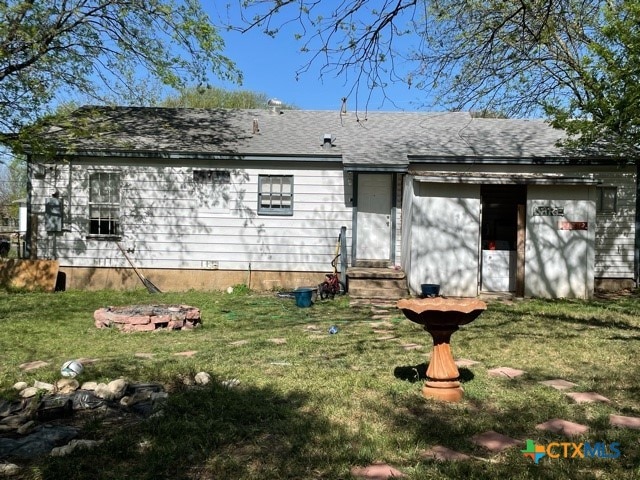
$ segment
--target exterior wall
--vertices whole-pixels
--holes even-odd
[[[440,284],[440,294],[447,296],[476,296],[478,291],[477,286],[479,262],[480,204],[480,186],[460,184],[452,188],[449,184],[431,183],[420,183],[413,188],[416,194],[413,198],[411,217],[410,269],[408,273],[408,286],[413,293],[420,292],[422,283]]]
[[[487,173],[506,174],[510,173],[519,174],[541,173],[575,177],[590,177],[599,182],[599,186],[617,186],[617,211],[613,213],[597,213],[596,219],[594,276],[598,285],[619,285],[627,288],[633,282],[634,276],[635,207],[635,167],[631,166],[622,167],[615,165],[608,166],[516,165],[452,164],[440,164],[436,165],[413,165],[410,173],[425,174],[434,172],[475,173],[480,172]],[[603,281],[617,279],[615,282]]]
[[[613,171],[596,173],[598,179],[602,182],[601,186],[617,186],[617,209],[615,213],[598,213],[596,219],[596,240],[595,277],[602,279],[633,279],[634,274],[635,208],[635,174],[633,168],[621,169]],[[604,289],[609,282],[613,285],[629,286],[629,282],[612,282],[602,281],[598,283]]]
[[[144,269],[144,276],[164,292],[193,290],[206,291],[225,290],[236,285],[245,285],[253,290],[264,291],[275,289],[293,289],[303,286],[316,286],[324,280],[324,273],[306,272],[265,271],[195,270],[169,269]],[[133,270],[129,268],[64,267],[59,270],[64,274],[63,280],[65,289],[74,290],[122,290],[141,289],[145,288]]]
[[[100,159],[100,163],[86,161],[58,164],[49,169],[44,178],[33,179],[32,211],[38,216],[37,245],[38,258],[58,258],[62,271],[71,267],[98,271],[102,268],[121,269],[130,267],[114,240],[92,238],[89,234],[89,173],[101,171],[116,171],[121,173],[121,244],[128,250],[134,263],[148,273],[152,269],[179,269],[195,271],[270,271],[329,272],[340,227],[347,226],[347,239],[350,244],[351,207],[347,200],[353,195],[346,189],[341,164],[322,164],[321,168],[299,163],[235,162],[183,162],[179,165],[162,165],[166,160],[137,161],[122,159]],[[293,216],[261,215],[257,213],[259,174],[293,175]],[[59,233],[46,232],[43,219],[46,201],[56,190],[60,191],[64,206],[63,231]],[[200,169],[225,170],[231,173],[231,183],[218,185],[194,183],[192,171]],[[78,278],[89,278],[84,271]]]
[[[404,196],[403,192],[404,176],[399,174],[396,180],[396,194],[395,198],[396,202],[395,219],[395,237],[394,252],[395,250],[394,267],[401,267],[404,258],[403,253],[403,226]]]
[[[525,296],[556,298],[563,297],[572,298],[590,298],[594,289],[595,187],[582,185],[551,185],[529,185],[527,192],[526,233],[525,248]],[[534,210],[536,206],[563,206],[564,216],[551,216],[535,215]],[[587,230],[562,230],[558,222],[587,222]]]
[[[438,239],[434,236],[427,242],[420,230],[424,228],[425,218],[432,223],[431,214],[425,210],[425,192],[414,190],[429,183],[412,182],[413,175],[458,175],[482,173],[505,175],[505,183],[511,183],[510,174],[542,174],[595,180],[599,186],[617,186],[617,209],[615,213],[595,213],[596,186],[564,186],[546,187],[535,185],[528,185],[527,232],[527,241],[525,284],[528,296],[551,296],[590,297],[594,288],[632,287],[634,278],[635,171],[634,167],[602,166],[515,165],[455,164],[416,164],[411,167],[404,183],[405,193],[404,200],[405,216],[411,207],[410,227],[405,224],[403,230],[403,247],[405,254],[402,264],[408,274],[410,287],[415,294],[419,289],[419,282],[438,283],[434,277],[426,278],[425,259],[418,253],[432,244],[439,248]],[[542,234],[531,219],[532,200],[553,200],[554,195],[569,206],[567,212],[573,211],[582,218],[561,218],[566,221],[586,221],[590,224],[588,232],[552,230],[556,238],[552,239],[546,234]],[[561,281],[560,277],[553,280],[558,272],[549,272],[560,265],[576,259],[573,240],[584,235],[582,245],[586,251],[581,252],[580,267],[567,266],[566,278]],[[535,261],[535,250],[539,251],[555,241],[555,254],[539,262]],[[454,194],[470,185],[463,183],[440,183]],[[574,200],[579,200],[574,206],[567,195],[577,189],[581,192]],[[441,226],[446,237],[451,227],[450,222]],[[553,195],[539,195],[545,188],[555,190]],[[468,218],[469,224],[475,224],[476,218],[469,212]],[[431,261],[438,266],[441,259],[436,255]],[[551,283],[564,281],[564,287],[552,286]],[[454,240],[451,244],[452,252],[459,250]],[[558,247],[558,243],[566,243],[565,247]],[[549,284],[542,288],[545,281]]]

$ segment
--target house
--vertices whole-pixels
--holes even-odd
[[[29,155],[29,216],[28,249],[31,257],[58,259],[68,288],[127,288],[137,283],[119,246],[162,289],[222,289],[240,283],[267,290],[317,284],[330,269],[339,233],[344,230],[343,264],[349,268],[372,267],[404,272],[410,292],[418,294],[423,283],[440,284],[440,293],[449,296],[475,296],[482,292],[512,292],[520,296],[589,298],[597,287],[619,288],[635,286],[638,279],[635,265],[636,173],[634,165],[620,165],[601,158],[579,158],[566,155],[556,145],[562,134],[542,121],[478,118],[464,112],[440,113],[312,111],[271,109],[249,110],[84,107],[66,125],[50,128],[44,138],[55,145],[55,155]]]

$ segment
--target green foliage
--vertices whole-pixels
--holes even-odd
[[[548,105],[547,111],[554,119],[554,125],[567,131],[572,138],[569,145],[578,148],[584,148],[612,155],[622,159],[638,159],[640,152],[640,4],[632,0],[621,0],[614,2],[607,2],[603,7],[601,28],[595,31],[582,62],[583,68],[577,72],[581,77],[581,93],[570,98],[567,105]]]
[[[247,91],[230,91],[215,87],[206,86],[208,87],[194,87],[183,90],[178,96],[166,98],[160,102],[160,106],[178,108],[218,108],[241,109],[251,109],[266,108],[268,98],[266,94]]]
[[[384,89],[389,82],[405,82],[410,87],[424,92],[426,105],[458,111],[498,112],[506,117],[547,115],[556,127],[566,130],[570,138],[564,145],[571,150],[636,160],[640,151],[640,4],[635,0],[470,0],[401,0],[373,6],[374,2],[346,1],[329,10],[315,1],[248,0],[245,28],[262,28],[276,33],[279,25],[297,24],[301,26],[294,35],[302,41],[301,51],[310,53],[311,60],[298,73],[305,72],[313,61],[323,63],[320,71],[344,75],[352,85],[352,93],[368,98],[371,88]]]
[[[152,297],[143,289],[133,292],[0,293],[0,390],[4,398],[15,398],[14,382],[57,381],[61,364],[67,359],[84,357],[98,360],[86,364],[79,381],[107,381],[122,376],[136,382],[162,382],[172,387],[164,414],[145,419],[123,411],[123,417],[90,412],[82,437],[107,441],[96,449],[80,451],[66,457],[41,456],[31,468],[35,479],[118,479],[231,478],[235,479],[348,478],[351,467],[381,461],[391,463],[412,479],[509,478],[532,479],[597,478],[601,480],[637,479],[640,457],[637,430],[612,427],[609,414],[638,416],[637,343],[640,336],[640,301],[636,295],[608,301],[522,301],[511,304],[495,302],[479,318],[452,335],[453,356],[481,362],[460,370],[466,395],[461,403],[449,404],[424,399],[420,392],[432,342],[427,333],[392,308],[383,324],[370,309],[350,306],[347,298],[318,302],[309,308],[297,308],[294,301],[271,294],[230,295],[223,292],[162,293]],[[557,417],[590,426],[589,432],[570,441],[581,442],[619,442],[623,456],[618,459],[543,459],[538,466],[522,456],[519,446],[494,454],[472,443],[471,437],[490,430],[519,439],[531,438],[542,444],[565,439],[561,436],[535,429],[537,424]],[[102,306],[151,303],[185,303],[202,309],[203,327],[191,331],[124,333],[93,327],[92,312]],[[611,403],[575,404],[562,392],[538,382],[559,377],[577,384],[572,391],[594,391],[609,398]],[[473,457],[462,462],[441,462],[423,458],[422,452],[439,444]],[[206,387],[185,387],[180,378],[200,371],[207,371],[215,380]],[[506,366],[527,371],[525,376],[513,379],[492,377],[487,370]],[[51,365],[32,371],[22,371],[19,364],[36,360],[47,360]],[[238,378],[240,385],[228,389],[223,381]],[[328,335],[330,325],[339,325],[338,334]],[[197,351],[191,358],[174,354],[186,351]],[[402,348],[415,343],[422,349]]]
[[[52,0],[9,0],[0,3],[0,16],[3,20],[0,32],[0,130],[11,133],[41,117],[58,95],[78,94],[102,101],[121,91],[120,103],[134,95],[139,84],[138,80],[146,74],[171,87],[180,88],[191,82],[205,83],[211,74],[225,79],[240,81],[240,75],[230,60],[221,54],[224,44],[198,0]]]

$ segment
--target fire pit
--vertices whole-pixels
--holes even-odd
[[[115,326],[123,331],[151,331],[159,329],[175,330],[180,329],[191,329],[201,324],[200,310],[194,306],[163,304],[161,305],[136,305],[100,308],[94,312],[95,324],[97,328],[103,328]]]
[[[456,299],[437,297],[435,298],[411,299],[402,299],[397,302],[397,306],[409,320],[421,325],[433,338],[433,353],[426,373],[427,379],[422,390],[423,395],[428,398],[434,398],[447,401],[458,402],[463,398],[463,391],[459,381],[459,372],[452,355],[450,345],[451,335],[458,330],[460,325],[468,324],[477,318],[486,308],[486,304],[482,301],[475,299]]]

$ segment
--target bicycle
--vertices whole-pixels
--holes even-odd
[[[337,295],[344,295],[347,290],[345,283],[339,280],[339,275],[337,269],[337,261],[341,254],[337,254],[332,261],[331,264],[333,268],[333,272],[325,275],[325,281],[318,286],[319,295],[321,299],[333,298]]]

